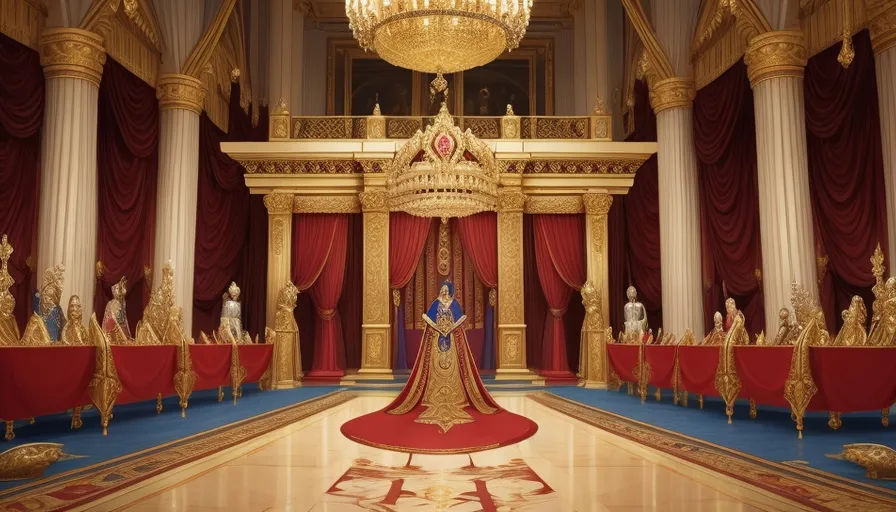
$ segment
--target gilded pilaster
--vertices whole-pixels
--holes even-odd
[[[518,186],[506,187],[499,190],[497,219],[498,231],[498,343],[497,370],[498,378],[511,378],[515,374],[528,373],[526,358],[526,341],[524,309],[523,248],[523,211],[526,201],[526,196]]]
[[[609,293],[607,257],[608,253],[607,216],[613,201],[612,196],[606,193],[589,193],[582,196],[585,212],[585,229],[587,282],[582,291],[583,302],[586,310],[586,316],[582,329],[579,372],[585,387],[606,388],[608,378],[606,321],[609,317]]]
[[[278,193],[264,195],[264,203],[268,212],[268,228],[269,232],[268,241],[268,265],[266,293],[267,310],[266,321],[267,326],[275,326],[275,316],[278,309],[278,296],[284,283],[290,280],[291,272],[292,224],[293,218],[294,197],[292,194]]]
[[[101,37],[89,31],[71,28],[44,30],[40,40],[40,60],[46,78],[44,120],[41,155],[40,202],[38,236],[38,268],[49,268],[57,264],[64,264],[67,272],[62,294],[63,300],[75,294],[83,299],[83,313],[87,319],[92,313],[96,263],[97,193],[96,156],[98,101],[99,86],[106,57]]]
[[[273,359],[271,366],[272,372],[272,388],[277,389],[287,389],[301,386],[302,371],[298,327],[294,315],[298,294],[298,290],[290,279],[281,282],[281,287],[275,288],[276,302],[274,329],[276,334],[274,338],[275,345]],[[271,337],[266,332],[266,338]]]
[[[359,374],[369,378],[391,378],[391,342],[389,318],[391,299],[389,284],[389,221],[388,194],[383,186],[368,186],[360,195],[363,219],[364,242],[363,253],[363,292],[364,296],[362,315],[362,360]]]

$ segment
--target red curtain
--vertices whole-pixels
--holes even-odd
[[[389,219],[389,262],[390,270],[389,274],[390,288],[395,289],[403,288],[414,275],[429,233],[431,222],[431,218],[413,216],[402,212],[391,212]]]
[[[628,269],[627,246],[627,240],[624,196],[616,196],[607,217],[607,229],[609,242],[608,253],[608,280],[610,312],[608,322],[616,333],[624,328],[624,306],[625,290],[629,286],[630,276]]]
[[[36,236],[40,150],[40,140],[44,103],[44,79],[38,53],[0,33],[0,132],[0,234],[8,234],[8,241],[15,249],[9,260],[8,270],[15,283],[10,290],[16,301],[15,314],[21,333],[31,312],[32,272],[27,263],[34,246]]]
[[[244,112],[239,103],[240,85],[236,83],[231,85],[228,133],[224,133],[203,113],[200,118],[199,181],[198,187],[194,287],[193,336],[198,336],[199,331],[212,332],[218,327],[223,294],[231,281],[235,281],[243,274],[244,256],[248,235],[247,229],[250,224],[249,191],[245,184],[242,167],[220,150],[220,143],[227,141],[252,140],[261,132],[252,127],[250,114]],[[249,300],[260,300],[256,297]]]
[[[526,326],[527,361],[529,368],[541,368],[544,343],[545,312],[548,308],[539,278],[535,246],[535,235],[534,220],[537,215],[523,214],[523,242],[524,288],[525,292],[524,309],[524,318]]]
[[[869,34],[866,29],[852,38],[856,57],[846,70],[837,60],[842,42],[809,59],[804,82],[810,191],[819,256],[827,256],[829,260],[820,291],[829,329],[838,329],[842,324],[841,311],[847,308],[853,295],[861,295],[869,309],[874,297],[870,290],[874,283],[869,260],[877,244],[887,248],[887,218],[875,64]],[[891,262],[893,255],[886,255]]]
[[[724,294],[718,292],[724,288],[727,294],[734,298],[745,316],[749,333],[758,333],[765,329],[764,302],[761,283],[756,271],[761,269],[761,251],[757,165],[753,97],[744,62],[740,61],[712,82],[698,91],[694,103],[694,137],[699,166],[699,181],[701,196],[704,283],[713,283],[705,292],[704,307],[706,328],[711,330],[713,313],[723,310]]]
[[[239,283],[241,287],[241,297],[244,329],[251,333],[265,336],[267,300],[266,296],[268,229],[268,213],[263,201],[263,195],[251,195],[249,201],[248,227],[244,247]],[[264,106],[260,108],[258,125],[252,130],[251,141],[268,141],[268,108]],[[250,115],[256,107],[250,104]]]
[[[292,278],[300,292],[308,289],[316,314],[312,366],[308,376],[312,378],[336,378],[344,375],[345,357],[341,324],[337,307],[344,281],[348,227],[348,216],[344,214],[305,214],[294,217],[294,245],[292,269]]]
[[[623,310],[626,300],[625,289],[630,285],[636,287],[640,301],[646,308],[650,325],[655,330],[662,325],[662,282],[661,277],[658,186],[658,171],[657,158],[654,154],[639,168],[629,193],[621,198],[624,212],[625,256],[628,278],[624,285],[610,290],[611,325],[618,331],[624,329]],[[656,118],[649,103],[649,93],[647,83],[637,80],[634,88],[635,104],[633,108],[634,132],[625,140],[631,142],[653,142],[657,141]],[[611,248],[609,266],[618,269],[621,265],[617,262],[612,261],[614,240],[618,240],[619,226],[612,222],[614,213],[611,207],[608,230]]]
[[[359,368],[361,364],[361,335],[363,296],[363,220],[361,214],[353,214],[348,216],[347,254],[346,258],[343,290],[339,305],[339,311],[342,322],[345,361],[344,368]]]
[[[548,377],[560,378],[572,376],[568,364],[566,331],[564,323],[564,317],[574,290],[580,290],[586,278],[584,243],[584,218],[580,215],[539,215],[534,218],[534,237],[538,276],[544,296],[549,308],[545,323],[542,362],[542,374]]]
[[[472,216],[456,219],[462,246],[472,261],[477,275],[484,285],[489,288],[497,287],[498,276],[497,263],[498,259],[497,238],[497,214],[493,212],[484,212]]]
[[[155,231],[155,206],[158,171],[159,112],[156,90],[114,60],[107,58],[99,91],[97,149],[98,205],[97,258],[103,263],[104,271],[97,281],[97,288],[94,298],[94,309],[100,319],[108,300],[112,298],[111,287],[123,277],[127,277],[128,287],[127,316],[130,325],[135,326],[141,315],[148,296],[145,287],[144,266],[151,266]]]

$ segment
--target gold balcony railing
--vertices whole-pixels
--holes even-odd
[[[271,114],[270,141],[297,140],[370,139],[406,139],[412,137],[416,131],[425,129],[432,121],[432,117],[416,116],[395,117],[391,116],[291,116],[284,109]],[[507,115],[490,117],[478,116],[454,116],[454,122],[464,130],[469,130],[480,139],[543,139],[566,140],[612,140],[610,115],[573,116],[567,117],[549,116],[523,116]]]

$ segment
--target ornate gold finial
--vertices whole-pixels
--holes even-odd
[[[377,101],[373,110],[373,116],[382,116],[380,104]]]
[[[230,297],[232,300],[236,300],[239,295],[241,290],[235,282],[231,282],[231,283],[228,288],[228,293]]]
[[[290,115],[285,101],[282,97],[277,104],[274,110],[270,115]]]
[[[849,27],[844,27],[842,34],[842,46],[837,59],[844,69],[847,69],[854,59],[855,55],[855,51],[852,43],[851,30]]]
[[[509,104],[509,102],[506,106],[506,111],[505,115],[508,116],[515,116],[515,115],[512,104]]]
[[[603,99],[598,95],[593,111],[594,116],[604,116],[609,114],[605,109]]]
[[[238,68],[234,68],[231,72],[230,74],[230,78],[232,83],[238,83],[240,79],[241,73],[239,69]]]
[[[430,102],[434,101],[436,94],[440,92],[444,93],[444,96],[447,100],[448,92],[448,83],[441,72],[439,72],[434,80],[430,84]]]
[[[101,279],[103,276],[105,272],[105,267],[102,261],[98,260],[95,265],[95,273],[96,279]]]

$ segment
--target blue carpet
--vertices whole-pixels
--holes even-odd
[[[624,390],[620,392],[564,387],[552,387],[545,390],[559,396],[641,422],[699,439],[731,449],[776,462],[804,461],[812,468],[870,484],[896,490],[896,482],[866,479],[864,468],[846,461],[831,459],[824,455],[840,453],[844,444],[862,442],[894,446],[896,424],[889,428],[882,426],[880,412],[848,414],[842,416],[843,426],[836,432],[827,427],[828,413],[810,413],[804,421],[804,439],[799,441],[789,409],[775,409],[759,406],[757,419],[750,420],[748,402],[737,402],[732,425],[728,425],[724,411],[724,402],[719,399],[705,398],[703,411],[699,410],[696,396],[691,395],[688,408],[673,405],[671,391],[665,389],[661,402],[655,402],[652,387],[646,404],[642,404],[637,396],[628,395]]]
[[[70,430],[71,414],[40,417],[33,426],[21,421],[16,423],[16,439],[12,442],[0,442],[0,451],[25,443],[42,442],[62,443],[64,452],[73,455],[85,457],[52,464],[43,475],[47,476],[95,464],[143,450],[321,396],[342,388],[321,386],[262,392],[254,385],[244,389],[243,397],[234,406],[229,388],[225,388],[225,400],[217,403],[217,389],[194,393],[191,397],[186,418],[181,418],[177,396],[169,397],[163,401],[165,410],[157,416],[154,402],[144,402],[115,407],[107,436],[103,436],[99,416],[94,409],[82,414],[83,426],[80,430]],[[19,482],[0,482],[0,491],[23,484]]]

